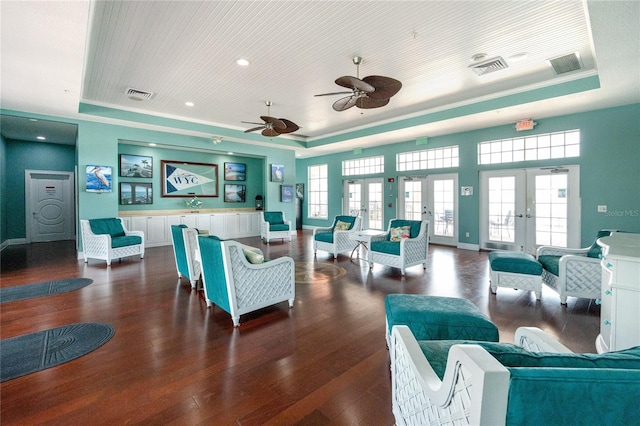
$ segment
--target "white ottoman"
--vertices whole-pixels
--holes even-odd
[[[498,287],[506,287],[510,288],[534,291],[538,301],[541,297],[542,281],[542,265],[532,255],[522,252],[494,251],[489,254],[490,272],[490,284],[492,293],[496,293]]]

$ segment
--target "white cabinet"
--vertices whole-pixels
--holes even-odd
[[[614,233],[612,236],[599,238],[598,243],[603,248],[604,254],[601,263],[603,271],[602,276],[602,301],[600,333],[596,340],[596,346],[598,353],[619,350],[640,345],[640,234],[620,233]]]
[[[170,240],[168,237],[167,216],[133,216],[127,219],[130,221],[130,230],[138,230],[144,232],[145,238],[145,245],[149,247],[166,245]]]
[[[183,224],[201,231],[206,231],[211,235],[215,235],[225,239],[242,238],[260,235],[260,218],[258,212],[232,212],[222,213],[201,213],[173,215],[127,216],[123,217],[127,230],[139,230],[145,233],[146,246],[150,247],[168,245],[172,245],[171,234],[171,225],[178,225]]]

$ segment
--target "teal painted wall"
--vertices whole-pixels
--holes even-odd
[[[402,175],[435,174],[457,172],[459,177],[458,186],[474,186],[474,196],[459,197],[459,226],[461,243],[479,244],[479,174],[481,170],[511,169],[574,164],[580,165],[580,184],[582,217],[581,230],[583,246],[591,244],[596,230],[608,228],[640,233],[640,108],[640,104],[626,106],[537,120],[538,124],[533,131],[525,133],[515,131],[512,124],[467,132],[428,138],[428,145],[418,145],[413,141],[363,149],[362,153],[345,152],[297,161],[297,182],[307,182],[307,166],[327,163],[329,170],[329,221],[308,219],[306,205],[302,208],[304,224],[314,226],[329,226],[333,217],[342,211],[342,187],[341,160],[346,159],[364,158],[379,155],[385,156],[385,173],[374,177],[384,177],[384,199],[396,201],[398,174],[395,170],[395,153],[455,145],[460,147],[460,164],[459,168],[409,172]],[[578,128],[581,132],[581,156],[577,158],[526,162],[489,166],[478,166],[477,161],[477,142],[562,131]],[[385,223],[395,215],[395,205],[391,208],[385,207]],[[608,205],[608,213],[598,213],[596,207],[601,204]],[[394,177],[396,181],[391,187],[385,182],[388,177]],[[467,231],[471,234],[469,238],[463,237]]]
[[[6,143],[5,138],[0,135],[0,244],[7,240],[6,209],[6,180],[7,176]]]
[[[255,195],[263,195],[265,190],[265,182],[263,174],[265,167],[263,158],[233,156],[227,154],[204,152],[184,151],[126,144],[119,144],[119,154],[141,155],[153,157],[153,178],[133,178],[119,177],[119,182],[147,182],[153,184],[153,204],[147,205],[120,205],[118,209],[122,211],[135,210],[173,210],[186,208],[185,202],[190,198],[175,198],[161,197],[162,190],[161,181],[161,160],[207,163],[218,165],[218,197],[201,197],[200,199],[203,203],[202,208],[254,208]],[[224,202],[224,183],[231,184],[246,184],[246,203],[234,203]],[[224,162],[246,163],[246,181],[224,181],[224,166]],[[119,174],[119,164],[115,172]]]
[[[3,205],[6,215],[6,239],[26,238],[25,207],[25,170],[40,170],[74,172],[75,164],[75,147],[71,145],[54,144],[7,140],[5,161],[8,166],[3,177]]]

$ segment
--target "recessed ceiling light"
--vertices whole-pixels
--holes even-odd
[[[238,59],[237,58],[236,63],[240,66],[247,66],[251,63],[246,59],[242,58]]]
[[[189,107],[193,107],[194,105],[194,103],[192,102],[189,101],[185,102],[185,105]]]
[[[473,62],[475,62],[483,60],[487,58],[487,54],[485,53],[477,53],[473,55],[472,55],[470,59]]]
[[[152,147],[156,146],[156,143],[149,143],[149,146],[153,146]]]
[[[526,52],[521,52],[512,55],[508,57],[509,60],[514,62],[518,61],[523,60],[529,57],[529,54]]]
[[[41,140],[46,140],[46,137],[42,136],[37,136],[36,139]]]

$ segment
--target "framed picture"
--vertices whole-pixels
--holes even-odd
[[[235,202],[244,203],[246,200],[246,185],[238,184],[224,184],[224,202]]]
[[[153,192],[152,183],[132,182],[120,182],[120,205],[134,205],[153,204]]]
[[[86,192],[95,192],[99,193],[106,192],[112,192],[112,166],[88,165],[86,167]]]
[[[271,181],[276,182],[284,182],[284,166],[282,165],[276,165],[272,164],[271,167]]]
[[[294,195],[294,189],[293,185],[281,185],[281,202],[284,202],[289,203],[293,201]]]
[[[148,156],[140,156],[136,155],[120,154],[120,177],[130,177],[151,178],[152,176],[153,158]]]
[[[196,195],[199,197],[218,197],[218,164],[199,163],[178,161],[161,160],[161,169],[162,197],[192,197]]]
[[[236,163],[224,162],[224,180],[235,181],[246,181],[246,164],[240,163]]]

